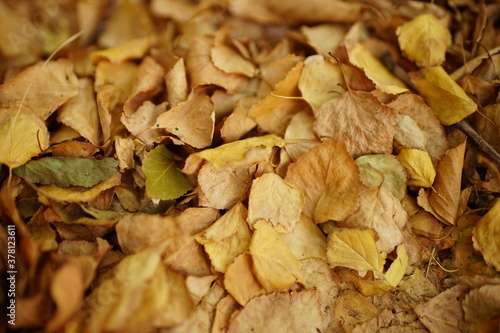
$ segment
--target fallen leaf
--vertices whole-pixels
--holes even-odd
[[[235,141],[239,139],[257,125],[253,119],[247,115],[252,106],[257,103],[259,99],[255,97],[248,97],[242,99],[237,102],[232,113],[226,118],[222,127],[220,131],[221,135],[225,142],[230,142]]]
[[[408,91],[404,83],[390,72],[384,65],[359,43],[355,43],[351,41],[347,40],[343,41],[348,53],[349,61],[354,65],[363,70],[366,76],[375,83],[377,89],[385,93],[392,94],[399,94]]]
[[[402,243],[403,239],[402,231],[408,219],[407,214],[400,202],[386,187],[373,187],[364,189],[359,195],[360,204],[358,210],[339,223],[339,227],[358,228],[368,228],[376,231],[378,238],[376,242],[377,247],[382,251],[389,253],[398,245]]]
[[[385,280],[393,287],[397,287],[403,278],[405,274],[408,264],[408,257],[405,246],[406,245],[402,244],[397,247],[397,258],[393,261],[391,265],[384,275]]]
[[[10,168],[16,168],[26,163],[33,157],[38,155],[48,148],[49,144],[49,134],[46,126],[44,122],[31,112],[25,108],[12,108],[8,109],[0,109],[0,163],[7,165]]]
[[[317,332],[323,330],[322,319],[319,307],[319,292],[315,289],[306,291],[287,293],[274,293],[267,295],[259,296],[249,301],[245,307],[235,316],[228,328],[228,333],[243,332],[282,333],[292,333]]]
[[[391,153],[395,131],[395,126],[398,120],[397,111],[379,102],[377,98],[370,93],[366,92],[350,90],[342,94],[340,97],[330,100],[322,105],[316,112],[316,120],[314,126],[314,130],[320,138],[329,138],[340,132],[344,133],[347,149],[350,154],[354,156],[377,153]]]
[[[250,243],[251,233],[246,221],[247,211],[241,202],[234,206],[211,226],[199,234],[195,236],[196,240],[204,246],[205,250],[210,258],[211,263],[215,270],[221,272],[225,273],[229,263],[238,255],[247,249]]]
[[[376,154],[374,155],[367,155],[359,157],[354,161],[360,171],[360,179],[363,185],[370,187],[375,186],[383,186],[390,190],[394,197],[400,200],[406,195],[406,182],[408,178],[402,165],[393,155],[385,154]]]
[[[130,133],[132,134],[144,143],[144,144],[149,146],[158,141],[158,137],[160,136],[160,130],[155,126],[157,117],[165,111],[165,105],[163,104],[156,106],[151,101],[146,101],[132,114],[126,117],[125,113],[122,114],[120,120]]]
[[[425,99],[427,103],[433,110],[443,125],[451,125],[457,123],[477,110],[477,106],[475,102],[469,98],[459,85],[447,74],[443,68],[438,66],[426,68],[412,75],[411,78],[416,88]]]
[[[107,158],[101,160],[85,158],[46,157],[38,160],[34,160],[14,169],[14,173],[21,177],[25,178],[34,183],[47,184],[52,184],[63,188],[71,186],[77,186],[92,187],[103,180],[108,178],[115,173],[118,163],[115,159]]]
[[[500,211],[500,201],[495,203],[491,209],[478,222],[474,229],[472,238],[475,249],[481,252],[486,262],[494,266],[498,270],[500,267],[500,262],[498,254],[500,250],[500,240],[497,236],[500,229],[499,217]]]
[[[279,176],[273,173],[267,173],[253,180],[250,192],[248,207],[248,221],[251,228],[259,219],[265,219],[272,225],[277,232],[282,233],[292,232],[300,217],[304,204],[304,200],[300,190],[291,186]]]
[[[176,167],[172,154],[168,151],[164,145],[160,145],[148,153],[143,161],[143,170],[146,176],[146,192],[149,197],[154,198],[158,198],[164,200],[175,199],[181,196],[191,189],[192,187],[189,181],[184,174],[179,171]]]
[[[73,63],[64,59],[56,61],[50,61],[46,63],[41,62],[26,68],[14,77],[0,85],[0,106],[3,108],[13,108],[24,107],[30,110],[42,120],[46,120],[55,110],[69,99],[77,95],[79,90],[79,83],[73,69]]]
[[[310,258],[318,258],[326,260],[326,238],[319,227],[312,221],[312,219],[304,215],[301,215],[299,220],[295,226],[292,232],[284,233],[280,233],[281,238],[285,244],[295,256],[297,259],[302,260]]]
[[[252,256],[247,252],[245,252],[236,257],[228,266],[225,274],[224,275],[224,285],[229,294],[231,294],[240,305],[244,306],[253,298],[266,293],[265,289],[260,284],[252,272]]]
[[[363,230],[359,229],[350,229],[344,228],[332,232],[328,235],[327,254],[328,261],[331,267],[341,266],[357,270],[360,275],[364,276],[368,271],[372,271],[382,277],[386,254],[380,252],[375,242],[376,235],[374,231],[367,229]]]
[[[253,77],[256,71],[255,65],[251,61],[247,59],[231,45],[232,37],[226,29],[220,29],[216,34],[214,40],[214,44],[210,51],[211,60],[215,66],[226,73],[231,73],[244,75],[248,77]]]
[[[402,149],[397,156],[397,158],[399,161],[405,168],[408,173],[409,177],[408,181],[408,185],[413,186],[427,187],[431,187],[434,182],[436,175],[432,162],[429,155],[426,150],[414,149]]]
[[[328,53],[335,54],[337,50],[344,38],[346,31],[343,26],[335,24],[319,24],[311,26],[301,26],[300,31],[306,38],[310,45],[315,49],[318,54],[322,54],[322,55],[327,57]]]
[[[106,60],[102,60],[97,63],[95,70],[95,78],[94,85],[98,91],[100,87],[109,84],[116,88],[120,93],[120,98],[121,102],[124,102],[130,94],[135,77],[139,66],[132,62],[127,61],[118,63],[113,63]]]
[[[498,315],[500,312],[500,285],[485,285],[475,289],[474,289],[467,294],[462,302],[462,306],[465,314],[465,319],[470,326],[469,329],[477,331],[495,331],[498,327]]]
[[[433,184],[433,190],[428,196],[430,204],[438,216],[435,217],[440,218],[450,224],[455,225],[458,214],[461,190],[460,192],[466,142],[464,141],[456,147],[449,150],[445,155],[437,168],[437,173],[436,178]]]
[[[432,14],[422,14],[417,16],[410,21],[398,27],[396,32],[401,50],[405,53],[407,57],[421,67],[435,66],[440,65],[444,62],[447,49],[452,43],[450,32],[444,23]]]
[[[140,38],[132,39],[123,44],[110,48],[102,50],[95,51],[90,54],[90,59],[96,63],[103,59],[108,60],[113,63],[120,63],[124,62],[128,60],[133,60],[142,58],[150,48],[152,44],[151,38],[147,37],[142,37]]]
[[[249,248],[253,263],[252,269],[257,279],[267,292],[280,291],[291,287],[297,283],[303,283],[303,279],[300,262],[287,247],[278,234],[265,220],[261,220],[254,224],[254,232],[250,242]]]
[[[322,55],[314,55],[308,57],[304,62],[304,66],[302,70],[298,84],[298,87],[304,100],[308,102],[313,110],[315,110],[325,102],[331,99],[336,98],[342,94],[345,90],[340,86],[345,83],[339,66],[335,64],[330,60],[326,61]]]
[[[214,105],[211,99],[203,91],[194,90],[185,102],[181,102],[169,110],[159,115],[156,121],[156,128],[164,128],[169,132],[176,136],[184,142],[196,148],[204,148],[211,145],[214,132],[214,124],[215,118],[214,109]]]
[[[355,211],[359,205],[358,197],[361,190],[361,184],[359,180],[359,171],[345,147],[342,137],[338,135],[333,138],[325,141],[302,155],[297,162],[290,164],[285,180],[302,191],[305,199],[303,214],[313,219],[315,223],[321,223],[330,220],[341,221]]]
[[[169,104],[173,106],[181,102],[185,101],[188,95],[188,86],[186,69],[184,63],[184,59],[180,57],[175,63],[171,69],[166,73],[165,78],[166,88],[167,92],[167,96]]]
[[[353,290],[347,290],[340,294],[336,302],[333,310],[334,314],[334,322],[338,325],[347,329],[354,327],[357,324],[361,322],[365,322],[379,315],[379,312],[375,306],[365,297],[361,294]]]
[[[313,130],[314,117],[310,112],[302,111],[292,117],[286,129],[284,137],[286,144],[283,150],[288,154],[292,161],[297,161],[301,155],[320,143],[320,141],[315,134]]]

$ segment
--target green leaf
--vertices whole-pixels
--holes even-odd
[[[29,162],[13,170],[15,174],[32,182],[39,183],[44,185],[51,184],[64,188],[71,186],[78,186],[91,187],[108,178],[115,172],[118,162],[112,158],[106,158],[102,160],[89,159],[85,158],[53,157],[40,158],[42,159]]]
[[[184,194],[192,188],[191,184],[184,174],[179,171],[176,167],[172,154],[167,150],[165,146],[161,145],[149,152],[143,162],[143,170],[146,176],[146,192],[149,197],[165,200],[176,199]]]

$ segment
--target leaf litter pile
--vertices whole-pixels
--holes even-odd
[[[0,1],[0,151],[2,270],[7,266],[7,225],[16,225],[16,322],[9,329],[36,332],[494,332],[500,328],[500,180],[498,152],[500,148],[500,5],[496,1],[448,0],[434,4],[415,1],[265,0]]]

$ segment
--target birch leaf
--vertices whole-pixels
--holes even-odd
[[[436,174],[431,159],[429,155],[426,150],[412,149],[402,149],[398,155],[397,158],[400,162],[405,168],[409,176],[408,185],[413,186],[427,187],[431,187],[434,181]]]
[[[498,270],[500,270],[500,258],[498,254],[500,253],[500,239],[498,236],[500,232],[500,201],[497,201],[487,214],[483,216],[474,228],[473,239],[474,248],[481,252],[486,262],[494,266]]]
[[[179,171],[176,167],[172,154],[168,151],[164,145],[160,145],[150,152],[149,152],[143,162],[143,170],[146,176],[146,192],[149,197],[165,200],[175,199],[184,194],[192,188],[191,184],[184,174]]]
[[[405,246],[406,245],[402,244],[397,247],[397,258],[393,262],[387,271],[384,275],[386,281],[393,287],[397,287],[401,281],[405,274],[408,263],[408,257]]]

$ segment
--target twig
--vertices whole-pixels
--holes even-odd
[[[461,121],[452,126],[459,129],[471,139],[477,146],[477,147],[495,162],[500,165],[500,154],[487,142],[477,133],[467,121],[461,119]]]

